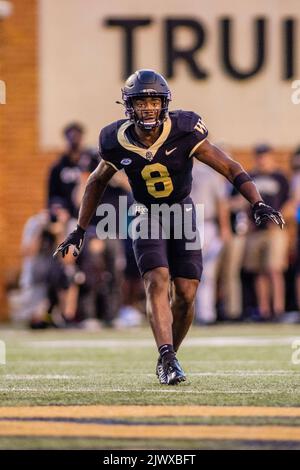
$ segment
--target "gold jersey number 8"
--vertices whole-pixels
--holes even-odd
[[[146,182],[147,189],[150,195],[156,198],[166,197],[170,195],[173,190],[173,185],[172,180],[169,174],[167,167],[159,163],[155,163],[157,164],[153,164],[145,166],[141,173],[142,177]],[[161,189],[161,184],[158,185],[158,183],[162,183],[164,189]],[[159,175],[152,176],[154,172]]]

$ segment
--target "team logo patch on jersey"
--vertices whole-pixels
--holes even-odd
[[[152,161],[154,157],[154,156],[151,151],[147,151],[145,156],[147,160]]]
[[[133,162],[132,161],[132,160],[128,158],[127,159],[123,159],[121,162],[122,165],[128,165]]]

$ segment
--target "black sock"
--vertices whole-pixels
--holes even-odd
[[[173,345],[169,344],[162,344],[158,349],[161,359],[166,360],[173,358],[175,355]]]

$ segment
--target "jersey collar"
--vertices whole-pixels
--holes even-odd
[[[129,120],[123,123],[119,129],[117,134],[117,138],[120,145],[127,150],[136,153],[142,157],[148,160],[147,155],[152,154],[153,158],[155,156],[160,147],[164,144],[168,137],[170,133],[171,129],[171,120],[169,116],[163,123],[163,128],[162,132],[159,137],[150,147],[146,148],[139,147],[129,142],[125,132],[128,127],[133,124]]]

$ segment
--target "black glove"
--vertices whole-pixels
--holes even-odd
[[[268,221],[271,221],[275,223],[280,226],[281,230],[282,229],[285,223],[285,222],[280,212],[276,211],[272,207],[267,205],[264,202],[260,201],[255,203],[252,207],[252,212],[256,225],[258,226]]]
[[[85,235],[85,231],[86,230],[82,229],[78,224],[77,227],[74,231],[70,233],[66,239],[58,246],[54,254],[53,253],[53,257],[56,257],[61,252],[63,259],[68,253],[70,245],[74,245],[73,257],[77,257],[78,256],[83,245]]]

